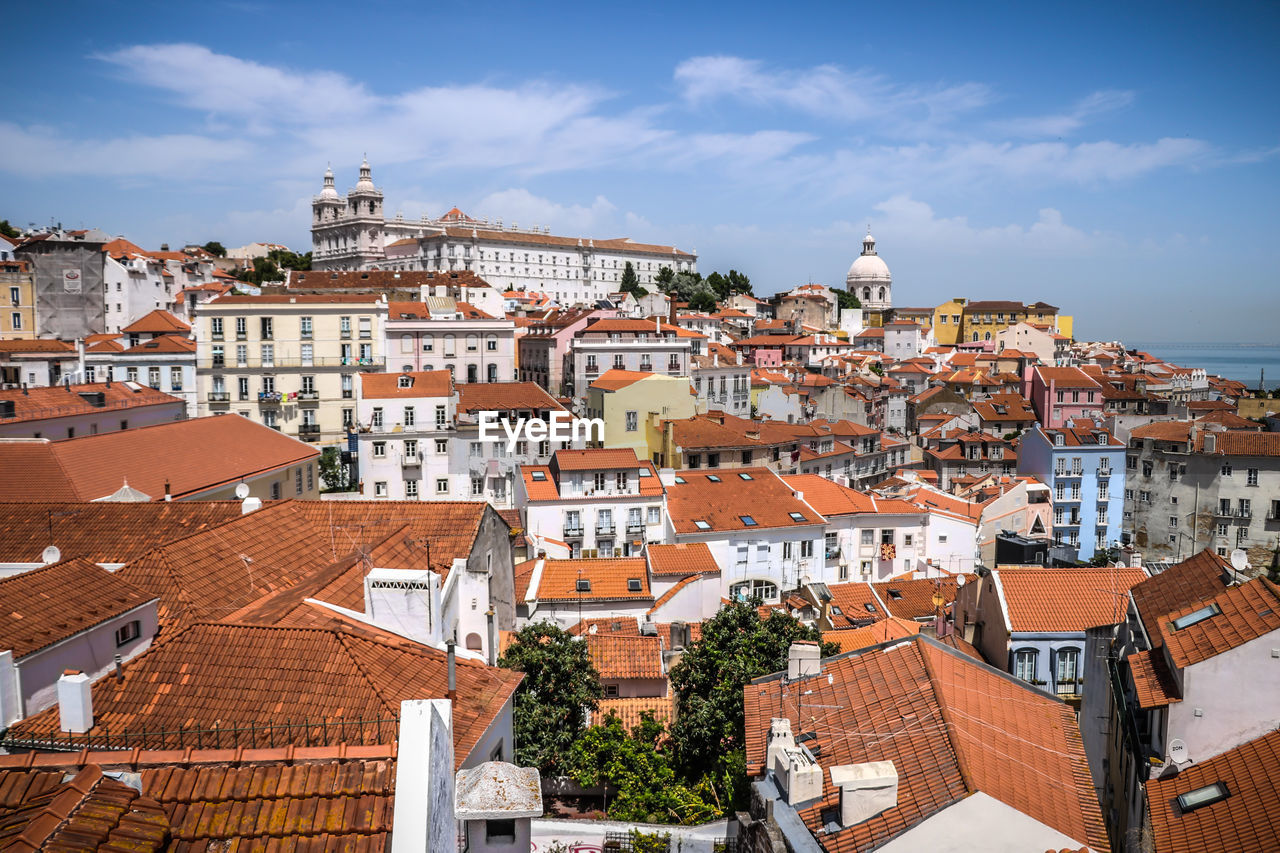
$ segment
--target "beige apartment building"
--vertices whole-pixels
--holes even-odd
[[[0,305],[4,305],[0,317],[0,340],[20,340],[36,338],[35,297],[34,278],[30,263],[24,260],[0,259]]]
[[[234,412],[305,441],[330,444],[345,440],[347,425],[355,422],[357,407],[356,372],[383,372],[385,360],[385,327],[389,308],[385,297],[367,294],[335,295],[281,295],[262,296],[226,295],[198,307],[192,328],[197,338],[198,408],[200,415]]]

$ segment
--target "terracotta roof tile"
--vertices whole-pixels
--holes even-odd
[[[540,602],[591,600],[652,600],[646,564],[643,558],[621,558],[546,560],[539,583],[537,598]],[[589,589],[579,591],[577,587],[580,579],[589,584]],[[631,581],[638,581],[638,588],[633,590]]]
[[[1175,678],[1169,668],[1162,648],[1156,648],[1130,654],[1125,660],[1129,667],[1139,706],[1144,709],[1162,707],[1181,701],[1180,691]]]
[[[1146,573],[1141,568],[1038,568],[1020,569],[1008,568],[994,572],[1007,608],[1006,615],[1014,632],[1079,632],[1095,626],[1116,624],[1124,620],[1127,606],[1124,599],[1129,589],[1146,578]]]
[[[80,437],[56,442],[41,440],[0,442],[0,469],[28,470],[30,477],[0,479],[0,500],[97,500],[118,491],[126,479],[131,487],[162,501],[167,480],[175,499],[233,483],[250,476],[318,459],[319,449],[237,415],[220,415]]]
[[[167,311],[160,309],[155,309],[121,330],[123,334],[152,334],[167,335],[175,333],[187,333],[191,332],[191,326]]]
[[[126,667],[124,680],[102,679],[92,686],[95,727],[86,734],[91,745],[119,744],[123,732],[148,730],[150,742],[174,748],[187,744],[178,729],[198,730],[222,747],[292,744],[385,743],[397,735],[394,720],[404,699],[443,698],[447,689],[446,654],[374,629],[336,628],[294,628],[198,623],[160,641]],[[453,715],[456,766],[461,765],[509,700],[523,675],[459,658],[456,665],[457,695]],[[15,724],[6,734],[9,744],[56,735],[61,727],[55,706]]]
[[[662,645],[658,636],[626,636],[586,633],[585,638],[592,661],[601,678],[607,680],[638,679],[665,679],[665,672],[662,663]]]
[[[942,607],[947,608],[955,601],[961,578],[966,584],[977,581],[977,575],[966,574],[936,579],[919,579],[903,578],[872,584],[878,597],[894,617],[911,620],[935,617],[937,607],[933,600],[934,595],[940,592],[945,600]]]
[[[159,804],[152,799],[141,795],[130,786],[107,776],[96,766],[83,768],[63,783],[63,773],[0,771],[0,786],[24,787],[21,798],[11,809],[0,807],[0,849],[17,853],[28,851],[50,851],[54,853],[81,853],[87,851],[162,851],[168,847],[168,820]]]
[[[1220,594],[1226,588],[1226,580],[1231,570],[1230,563],[1207,548],[1191,557],[1141,581],[1130,589],[1130,595],[1146,630],[1153,647],[1163,644],[1160,620],[1165,615]]]
[[[649,571],[653,576],[672,575],[684,576],[718,572],[721,571],[706,543],[678,543],[674,544],[650,544],[646,550]]]
[[[455,386],[459,396],[458,412],[490,411],[507,411],[520,409],[537,410],[564,410],[563,406],[534,382],[497,382],[493,383],[460,383]]]
[[[684,482],[667,487],[668,511],[676,533],[683,534],[716,531],[819,525],[826,522],[812,507],[795,497],[792,488],[769,468],[736,468],[719,470],[693,470],[678,472]],[[698,521],[710,526],[704,528],[699,526]]]
[[[796,733],[812,732],[825,767],[889,759],[899,774],[897,805],[853,826],[824,833],[825,813],[839,805],[839,789],[827,785],[819,802],[799,808],[800,817],[830,853],[851,853],[876,847],[973,792],[978,790],[1100,852],[1110,849],[1072,708],[921,634],[911,638],[823,660],[821,677],[805,679],[803,691],[776,675],[753,681],[744,688],[748,772],[762,771],[771,718],[787,717]],[[872,736],[847,736],[852,729]]]
[[[65,341],[49,339],[30,339],[26,340],[0,340],[0,353],[10,354],[33,353],[63,353],[72,354],[76,352],[76,348],[73,343]]]
[[[641,716],[645,711],[652,712],[656,722],[667,724],[673,717],[673,699],[669,697],[637,697],[633,698],[600,699],[598,710],[592,714],[592,725],[602,725],[610,715],[617,716],[628,732],[641,723]]]
[[[1198,853],[1209,850],[1258,851],[1280,849],[1280,822],[1274,810],[1274,768],[1280,765],[1280,731],[1273,731],[1214,757],[1184,767],[1175,775],[1166,779],[1153,779],[1146,783],[1154,848],[1161,853]],[[1185,812],[1178,806],[1178,797],[1216,783],[1224,783],[1228,792],[1226,799]]]
[[[454,388],[451,374],[447,370],[435,371],[408,372],[398,373],[360,373],[361,395],[366,399],[421,398],[446,398],[452,395]]]
[[[1046,383],[1052,382],[1056,387],[1065,388],[1101,388],[1100,384],[1091,376],[1079,368],[1075,367],[1056,367],[1036,366],[1035,369]]]
[[[832,596],[832,621],[836,628],[851,626],[860,627],[873,621],[887,618],[889,614],[885,604],[880,601],[870,583],[862,582],[852,582],[841,584],[831,584],[828,588]]]
[[[1227,589],[1210,599],[1187,605],[1160,617],[1159,624],[1171,661],[1180,669],[1201,662],[1252,640],[1280,629],[1280,590],[1266,578],[1258,578],[1244,584]],[[1206,607],[1214,607],[1218,611],[1179,630],[1173,623],[1179,618],[1199,611]]]
[[[616,391],[630,386],[635,383],[658,375],[651,372],[632,371],[619,369],[608,369],[587,387],[607,391]]]
[[[58,546],[63,560],[82,556],[95,563],[124,564],[167,542],[187,536],[206,528],[240,517],[241,507],[238,501],[204,502],[196,501],[160,502],[147,503],[125,502],[36,502],[0,503],[0,515],[5,521],[0,526],[0,562],[40,562],[43,549],[50,544]]]
[[[132,355],[177,354],[196,353],[196,342],[176,334],[171,335],[162,335],[153,339],[141,342],[135,346],[123,350],[124,353]]]
[[[920,632],[920,624],[910,620],[890,617],[859,628],[844,628],[825,631],[821,635],[824,642],[835,643],[841,653],[853,651],[880,643],[912,636]]]
[[[7,388],[0,391],[0,401],[11,401],[14,406],[14,416],[0,418],[0,425],[9,426],[17,423],[56,418],[89,415],[101,412],[118,411],[127,419],[129,410],[159,405],[170,405],[178,413],[185,410],[185,403],[179,398],[144,385],[137,385],[137,390],[121,382],[114,382],[109,385],[104,383],[46,386],[23,389]],[[102,406],[97,405],[97,394],[101,394]]]
[[[156,596],[137,588],[123,579],[86,560],[75,558],[0,579],[0,649],[12,650],[16,660],[155,600]]]
[[[564,471],[628,468],[636,470],[641,464],[632,448],[595,448],[580,450],[557,450],[553,455],[551,467]]]

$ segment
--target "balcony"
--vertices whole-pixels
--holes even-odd
[[[583,529],[581,525],[566,525],[563,530],[563,534],[564,538],[568,539],[572,538],[579,539],[583,537]]]
[[[280,405],[282,398],[281,392],[259,392],[258,397],[258,403],[265,405]]]
[[[208,393],[208,399],[209,403],[229,403],[231,395],[226,391],[213,391]]]
[[[597,536],[613,536],[615,533],[615,525],[611,522],[606,523],[597,523],[596,528],[596,532]]]
[[[314,441],[319,439],[321,432],[321,428],[319,424],[311,423],[304,423],[298,426],[298,435],[301,440],[306,441]]]
[[[645,533],[645,524],[642,522],[631,522],[629,521],[626,526],[627,535],[639,535]]]
[[[419,452],[414,452],[412,453],[406,453],[401,456],[401,467],[419,467],[422,463],[422,454]]]
[[[299,403],[304,403],[315,404],[319,402],[319,393],[316,391],[299,391],[296,398]]]

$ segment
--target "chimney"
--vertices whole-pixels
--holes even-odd
[[[821,768],[812,753],[805,747],[795,743],[788,718],[776,718],[771,721],[767,758],[767,768],[772,771],[788,803],[797,806],[820,799],[823,794],[823,781]]]
[[[57,681],[57,695],[61,730],[70,733],[86,733],[93,727],[93,713],[91,691],[91,682],[88,676],[77,670],[67,669]]]
[[[486,613],[488,632],[489,651],[488,658],[488,664],[495,667],[497,663],[497,641],[495,626],[495,613],[491,607]]]
[[[795,641],[790,646],[788,652],[788,680],[794,680],[804,677],[817,675],[821,673],[820,647],[816,641]]]
[[[1212,454],[1216,453],[1216,435],[1211,431],[1206,431],[1203,438],[1203,451],[1207,454]]]
[[[122,663],[122,657],[118,652],[114,656],[115,677],[119,681],[124,681],[124,675]]]
[[[456,700],[456,662],[455,643],[453,639],[446,641],[447,657],[447,689],[446,698],[452,701]]]
[[[863,822],[886,810],[897,806],[898,774],[892,761],[877,761],[859,764],[843,765],[830,768],[832,784],[840,790],[839,822],[841,827],[849,827]]]
[[[245,497],[241,504],[241,509],[242,515],[246,515],[262,507],[262,502],[260,498],[254,497]]]
[[[659,470],[659,482],[665,487],[675,486],[675,468],[664,467]]]
[[[660,335],[662,332],[661,324],[662,326],[661,315],[655,315],[655,332]]]
[[[164,484],[165,492],[164,500],[167,502],[171,502],[172,500],[170,483],[168,479],[166,479]]]

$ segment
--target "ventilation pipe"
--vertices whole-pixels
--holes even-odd
[[[446,641],[447,655],[447,689],[446,698],[452,701],[456,701],[456,662],[455,641],[452,639]]]
[[[495,626],[495,611],[491,608],[486,611],[488,642],[489,647],[488,658],[488,664],[491,666],[497,666],[497,642]]]

